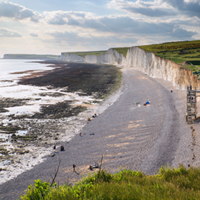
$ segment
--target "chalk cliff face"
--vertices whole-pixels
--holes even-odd
[[[80,56],[73,54],[69,54],[61,53],[61,60],[69,62],[84,62],[84,58]]]
[[[98,56],[94,55],[87,55],[84,57],[79,56],[71,53],[70,54],[64,53],[61,54],[61,60],[71,62],[78,62],[93,63],[110,64],[118,65],[122,63],[122,61],[123,55],[112,49],[109,49],[107,52],[102,55]]]
[[[84,57],[78,56],[73,54],[61,55],[61,59],[66,61],[73,62],[97,63],[119,65],[124,67],[133,68],[143,72],[147,74],[152,77],[159,78],[163,78],[161,79],[167,80],[173,83],[173,85],[180,89],[185,89],[191,85],[200,89],[200,82],[197,76],[192,75],[192,72],[184,69],[179,65],[169,60],[157,57],[152,53],[146,52],[138,47],[132,47],[128,50],[126,58],[123,57],[123,55],[112,49],[110,49],[102,55],[98,56],[92,55],[88,55]]]
[[[186,89],[188,85],[189,86],[191,85],[194,87],[200,88],[200,84],[197,76],[192,75],[192,71],[190,71],[186,70],[180,67],[182,66],[177,64],[172,61],[158,57],[155,56],[155,54],[146,52],[143,50],[137,47],[132,47],[128,50],[126,58],[122,64],[126,67],[132,67],[145,73],[152,77],[161,78],[165,80],[167,80],[173,83],[173,85],[180,89]]]

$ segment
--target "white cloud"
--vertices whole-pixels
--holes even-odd
[[[162,0],[162,2],[165,2],[170,5],[177,9],[179,12],[179,14],[185,15],[193,17],[195,16],[199,18],[200,18],[200,2],[195,0],[186,0],[188,1],[182,0]]]
[[[47,33],[50,35],[54,37],[55,42],[60,43],[65,43],[69,45],[76,45],[80,44],[85,45],[95,45],[99,46],[103,44],[111,43],[130,43],[134,44],[139,39],[132,37],[121,37],[120,35],[106,36],[97,36],[91,35],[83,36],[75,32],[70,32],[64,31],[66,32],[57,32]]]
[[[146,16],[157,17],[172,16],[176,15],[176,10],[170,5],[164,2],[162,2],[162,0],[146,1],[142,1],[138,0],[135,2],[124,0],[111,0],[108,4],[109,7],[112,8],[114,7],[115,9],[122,10],[129,13],[145,15]]]
[[[122,10],[129,13],[136,14],[140,14],[145,16],[156,17],[163,17],[179,15],[195,16],[200,17],[200,11],[199,13],[200,8],[200,4],[199,0],[163,0],[145,1],[138,0],[134,2],[127,0],[111,0],[108,4],[109,7],[112,8],[114,7],[115,9]]]
[[[0,37],[23,37],[17,32],[13,31],[2,28],[0,28]]]
[[[0,0],[0,17],[3,17],[12,18],[16,20],[29,19],[34,22],[38,22],[39,18],[39,14],[37,14],[31,10],[24,7],[20,5],[16,4],[13,3],[6,0],[2,0],[1,2]]]
[[[187,36],[189,40],[197,32],[189,32],[179,27],[176,23],[170,22],[146,22],[142,20],[134,19],[126,15],[122,16],[109,16],[97,17],[91,14],[83,13],[77,13],[73,12],[71,16],[68,12],[61,12],[57,11],[56,13],[47,13],[50,15],[46,15],[47,20],[48,18],[48,23],[56,25],[67,25],[73,27],[77,27],[81,28],[86,31],[89,29],[93,30],[93,32],[108,33],[122,33],[126,35],[131,34],[136,36],[137,35],[143,36],[148,35],[148,36],[152,35],[157,36],[161,34],[164,36],[176,36],[179,32],[181,37],[185,37]],[[174,33],[175,28],[179,30],[175,35]]]

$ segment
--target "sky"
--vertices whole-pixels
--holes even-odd
[[[55,0],[36,0],[32,1],[28,0],[0,0],[0,59],[5,54],[50,54],[59,55],[63,52],[84,51],[89,51],[106,50],[113,47],[127,47],[175,41],[194,40],[200,39],[200,0]]]

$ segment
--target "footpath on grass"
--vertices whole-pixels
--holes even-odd
[[[153,174],[157,173],[160,167],[168,164],[176,168],[180,162],[185,166],[194,164],[192,157],[193,152],[190,147],[192,143],[191,130],[189,125],[185,121],[185,103],[184,92],[177,90],[168,82],[160,80],[154,79],[140,72],[130,69],[123,69],[122,94],[115,103],[100,115],[95,118],[86,125],[81,132],[81,137],[79,133],[69,142],[64,145],[65,151],[60,152],[57,148],[54,157],[48,157],[46,161],[38,165],[31,170],[20,175],[16,178],[5,183],[0,186],[0,199],[15,199],[19,197],[30,184],[34,184],[34,180],[39,179],[43,181],[51,181],[55,173],[60,159],[61,162],[58,174],[55,181],[60,184],[67,183],[74,183],[92,172],[87,168],[97,162],[99,163],[103,154],[103,163],[102,168],[107,171],[113,173],[120,170],[120,167],[135,170],[140,170],[147,174]],[[150,101],[150,105],[143,106],[146,101]],[[76,172],[73,172],[73,164],[76,164]]]

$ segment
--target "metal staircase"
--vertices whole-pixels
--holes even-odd
[[[189,87],[187,87],[187,111],[186,120],[188,123],[189,124],[195,123],[194,122],[195,118],[196,119],[197,114],[196,99],[197,94],[196,96],[196,94],[198,91],[197,92],[195,87],[195,91],[194,89],[193,91],[191,86]]]

